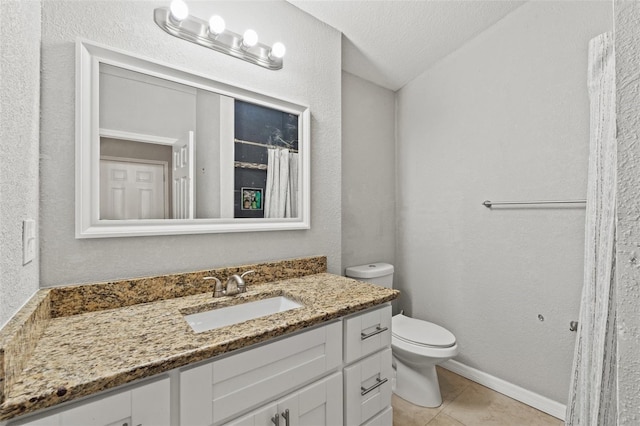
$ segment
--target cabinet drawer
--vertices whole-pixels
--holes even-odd
[[[346,412],[345,425],[354,426],[362,424],[390,406],[392,389],[392,358],[391,349],[387,348],[356,363],[344,369],[345,402]]]
[[[389,407],[381,413],[374,417],[370,420],[366,422],[363,426],[392,426],[393,422],[393,412],[392,407]]]
[[[248,350],[193,368],[182,370],[180,377],[181,408],[180,413],[182,425],[204,425],[217,424],[235,417],[251,408],[255,407],[306,383],[340,366],[341,362],[342,330],[340,321],[317,328],[271,343]]]
[[[345,319],[344,323],[345,353],[345,362],[350,363],[356,360],[372,353],[391,344],[391,306],[387,305],[380,308],[361,314],[355,315]]]

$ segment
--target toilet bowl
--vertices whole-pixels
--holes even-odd
[[[393,388],[393,392],[400,397],[416,405],[427,407],[436,407],[442,404],[442,400],[435,366],[457,355],[458,349],[455,337],[451,332],[442,327],[435,324],[399,314],[392,317],[392,352],[394,368],[396,372]],[[394,269],[392,265],[385,263],[373,263],[346,268],[346,276],[386,287],[392,287]]]
[[[435,366],[457,355],[458,349],[455,337],[452,333],[442,327],[432,323],[408,317],[399,313],[392,318],[392,353],[396,378],[393,392],[400,397],[416,405],[427,407],[437,407],[441,405],[442,399]]]

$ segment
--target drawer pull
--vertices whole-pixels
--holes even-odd
[[[388,327],[381,328],[380,326],[377,326],[375,330],[372,332],[367,334],[363,333],[361,333],[361,340],[365,340],[371,337],[384,332],[388,330]]]
[[[363,396],[369,393],[382,385],[388,381],[387,377],[383,379],[377,378],[376,379],[376,383],[371,386],[372,387],[366,388],[365,388],[361,386],[361,395]]]
[[[285,426],[290,426],[290,418],[289,409],[286,409],[282,414],[282,416],[285,420]]]
[[[271,418],[272,423],[273,422],[275,426],[279,426],[279,417],[280,417],[278,413],[276,413],[274,417]]]

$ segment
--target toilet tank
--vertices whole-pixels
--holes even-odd
[[[348,267],[346,270],[345,275],[348,277],[378,285],[390,288],[393,286],[393,278],[394,268],[392,264],[378,262],[380,263],[374,263]]]

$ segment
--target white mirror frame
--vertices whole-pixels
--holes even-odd
[[[213,233],[267,231],[310,229],[310,108],[210,79],[206,76],[79,38],[76,44],[76,238],[94,238]],[[101,220],[99,205],[100,130],[99,125],[99,66],[101,62],[210,91],[260,105],[299,115],[299,122],[300,178],[299,217],[280,219],[166,219],[144,220]]]

